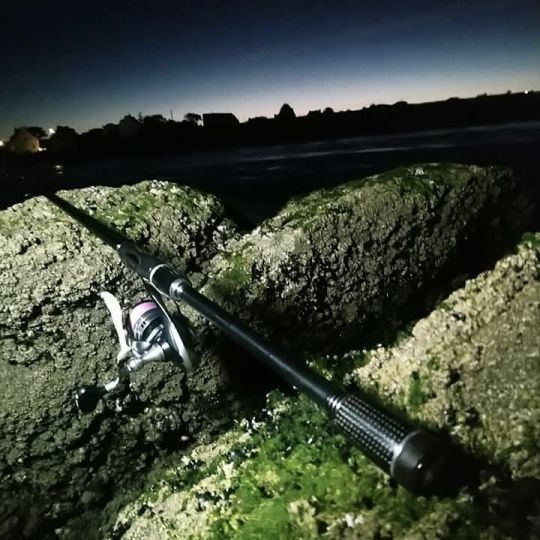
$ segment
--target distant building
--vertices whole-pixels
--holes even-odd
[[[127,115],[121,119],[118,125],[118,132],[121,138],[133,138],[137,136],[139,132],[141,127],[139,122],[136,118],[131,115]]]
[[[37,153],[41,150],[39,138],[35,135],[25,128],[17,128],[7,143],[7,149],[11,152],[17,154]]]
[[[65,152],[72,152],[78,150],[79,136],[74,129],[66,126],[58,126],[47,142],[47,149],[52,152],[56,152],[60,153]]]
[[[269,118],[263,116],[259,116],[257,117],[253,117],[248,119],[247,122],[248,125],[259,126],[266,126],[270,120]]]
[[[204,127],[218,129],[226,129],[235,127],[239,125],[239,121],[235,115],[231,113],[208,113],[203,115],[203,123]]]

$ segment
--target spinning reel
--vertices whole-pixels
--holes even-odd
[[[75,393],[75,402],[81,412],[88,413],[95,409],[100,399],[109,394],[119,394],[129,385],[130,374],[139,370],[149,363],[170,361],[190,372],[196,366],[198,358],[192,347],[192,342],[187,320],[181,314],[171,315],[157,291],[150,285],[145,283],[149,296],[135,305],[124,320],[120,304],[114,295],[108,292],[99,293],[109,311],[118,337],[120,348],[117,358],[120,367],[117,377],[103,385],[85,385],[78,388]]]

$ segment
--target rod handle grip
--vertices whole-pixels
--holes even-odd
[[[399,483],[412,492],[427,495],[445,494],[454,491],[456,478],[453,472],[455,468],[455,460],[450,448],[434,435],[416,427],[379,406],[367,397],[360,394],[345,394],[329,398],[330,412],[334,423],[357,447]]]

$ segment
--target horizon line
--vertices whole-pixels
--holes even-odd
[[[160,112],[155,112],[142,115],[142,110],[136,115],[130,112],[121,116],[117,122],[107,122],[103,124],[85,129],[78,130],[66,124],[57,124],[54,128],[51,126],[45,127],[35,124],[29,124],[12,127],[12,135],[4,137],[0,137],[0,141],[5,142],[19,129],[40,127],[47,131],[60,127],[70,127],[80,134],[96,129],[102,129],[107,125],[111,124],[116,125],[125,117],[130,116],[136,119],[140,116],[144,118],[151,116],[162,116],[167,121],[171,121],[179,123],[183,122],[186,114],[200,114],[201,118],[205,114],[233,114],[239,121],[239,123],[244,124],[254,119],[259,118],[273,119],[273,117],[261,115],[251,116],[244,120],[240,120],[241,115],[238,115],[230,111],[214,111],[202,113],[193,113],[189,111],[181,116],[181,120],[174,119],[174,109],[168,109],[173,118],[168,118],[167,115]],[[400,103],[404,103],[408,105],[415,105],[444,102],[453,99],[461,100],[476,99],[482,97],[489,97],[535,93],[540,93],[540,88],[536,89],[520,90],[515,91],[510,89],[501,93],[490,93],[486,92],[464,97],[455,96],[450,96],[446,98],[424,101],[418,101],[398,100],[391,103],[386,102],[378,103],[372,103],[357,109],[353,109],[349,108],[340,110],[335,110],[330,106],[321,106],[320,108],[308,110],[305,114],[298,115],[297,118],[305,117],[311,112],[322,111],[327,108],[333,109],[334,114],[349,112],[358,112],[372,107],[385,106],[392,106]],[[282,105],[290,105],[294,111],[294,108],[287,100]]]

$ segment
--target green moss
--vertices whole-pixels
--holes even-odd
[[[355,369],[365,365],[369,362],[370,352],[363,350],[354,350],[342,355],[331,355],[317,356],[309,360],[309,366],[314,369],[319,373],[327,378],[337,380],[341,380]]]
[[[187,460],[180,465],[170,466],[165,469],[165,473],[161,468],[159,478],[153,478],[148,481],[144,490],[144,495],[147,502],[155,502],[157,498],[163,496],[164,490],[170,493],[178,490],[189,489],[195,485],[201,480],[215,473],[219,463],[219,457],[206,462],[191,460]]]
[[[540,233],[526,233],[522,236],[521,243],[522,243],[530,245],[532,249],[540,249]]]
[[[266,533],[267,538],[284,538],[292,536],[294,525],[289,514],[289,506],[297,500],[315,500],[327,513],[331,509],[336,512],[350,505],[354,498],[361,499],[362,482],[356,482],[350,487],[354,474],[350,465],[341,457],[342,441],[328,435],[324,416],[303,399],[298,399],[294,406],[294,414],[279,415],[277,422],[267,423],[254,437],[253,443],[258,450],[257,456],[245,464],[235,481],[234,492],[229,511],[218,517],[213,524],[213,531],[216,538],[257,538]]]
[[[243,253],[233,253],[228,258],[229,266],[225,277],[236,286],[240,286],[249,281],[251,277],[248,268],[250,260],[249,262]]]
[[[327,417],[304,397],[281,400],[280,411],[271,421],[265,422],[252,437],[252,448],[258,449],[257,455],[244,463],[232,482],[229,504],[212,519],[210,538],[234,538],[240,539],[257,538],[313,538],[342,522],[345,515],[372,517],[376,521],[374,537],[378,534],[398,536],[426,516],[438,510],[439,500],[419,498],[391,485],[386,477],[357,450],[349,445],[341,436],[329,431]],[[477,527],[459,515],[468,515],[467,504],[450,502],[454,510],[458,509],[456,520],[463,531]]]
[[[434,194],[448,183],[447,166],[441,165],[420,165],[411,167],[403,167],[386,172],[369,180],[368,185],[384,184],[385,188],[389,187],[394,189],[401,195],[419,194],[425,196],[429,196]]]
[[[174,531],[174,538],[250,539],[357,538],[463,538],[498,537],[485,523],[472,504],[470,495],[464,494],[455,499],[428,499],[412,495],[392,482],[360,452],[330,428],[326,415],[310,401],[302,396],[285,398],[277,391],[268,397],[268,407],[259,418],[244,421],[236,428],[212,443],[209,452],[201,446],[166,473],[155,476],[155,482],[128,513],[129,519],[121,522],[130,526],[132,520],[137,521],[127,538],[152,537],[161,537]],[[148,517],[137,518],[148,510]]]
[[[148,223],[156,213],[163,212],[163,208],[170,208],[177,209],[179,213],[185,213],[189,215],[195,215],[205,201],[205,196],[190,188],[184,187],[179,187],[167,184],[162,185],[149,181],[133,186],[124,188],[121,193],[111,190],[100,200],[96,201],[90,200],[92,193],[76,192],[74,198],[72,192],[67,192],[62,195],[103,223],[119,230],[133,240],[139,240],[145,237],[148,229]]]
[[[238,292],[243,287],[250,284],[252,281],[251,268],[252,264],[251,253],[251,245],[247,244],[239,249],[230,253],[225,254],[224,257],[226,262],[223,270],[211,284],[211,290],[219,296],[225,298]]]
[[[470,177],[470,167],[453,164],[422,164],[416,166],[402,167],[366,178],[357,179],[334,188],[318,190],[310,195],[291,199],[278,219],[278,224],[271,220],[262,226],[261,230],[272,230],[287,224],[301,228],[310,223],[312,219],[319,219],[322,211],[332,205],[337,205],[343,198],[350,194],[357,196],[360,190],[376,190],[383,189],[386,194],[393,193],[399,197],[428,197],[432,198],[436,195],[442,195],[448,188],[462,182]],[[348,208],[339,208],[344,212]]]
[[[421,381],[419,375],[415,372],[413,372],[409,385],[408,390],[407,401],[409,405],[412,409],[417,409],[427,402],[429,398],[423,389]]]

